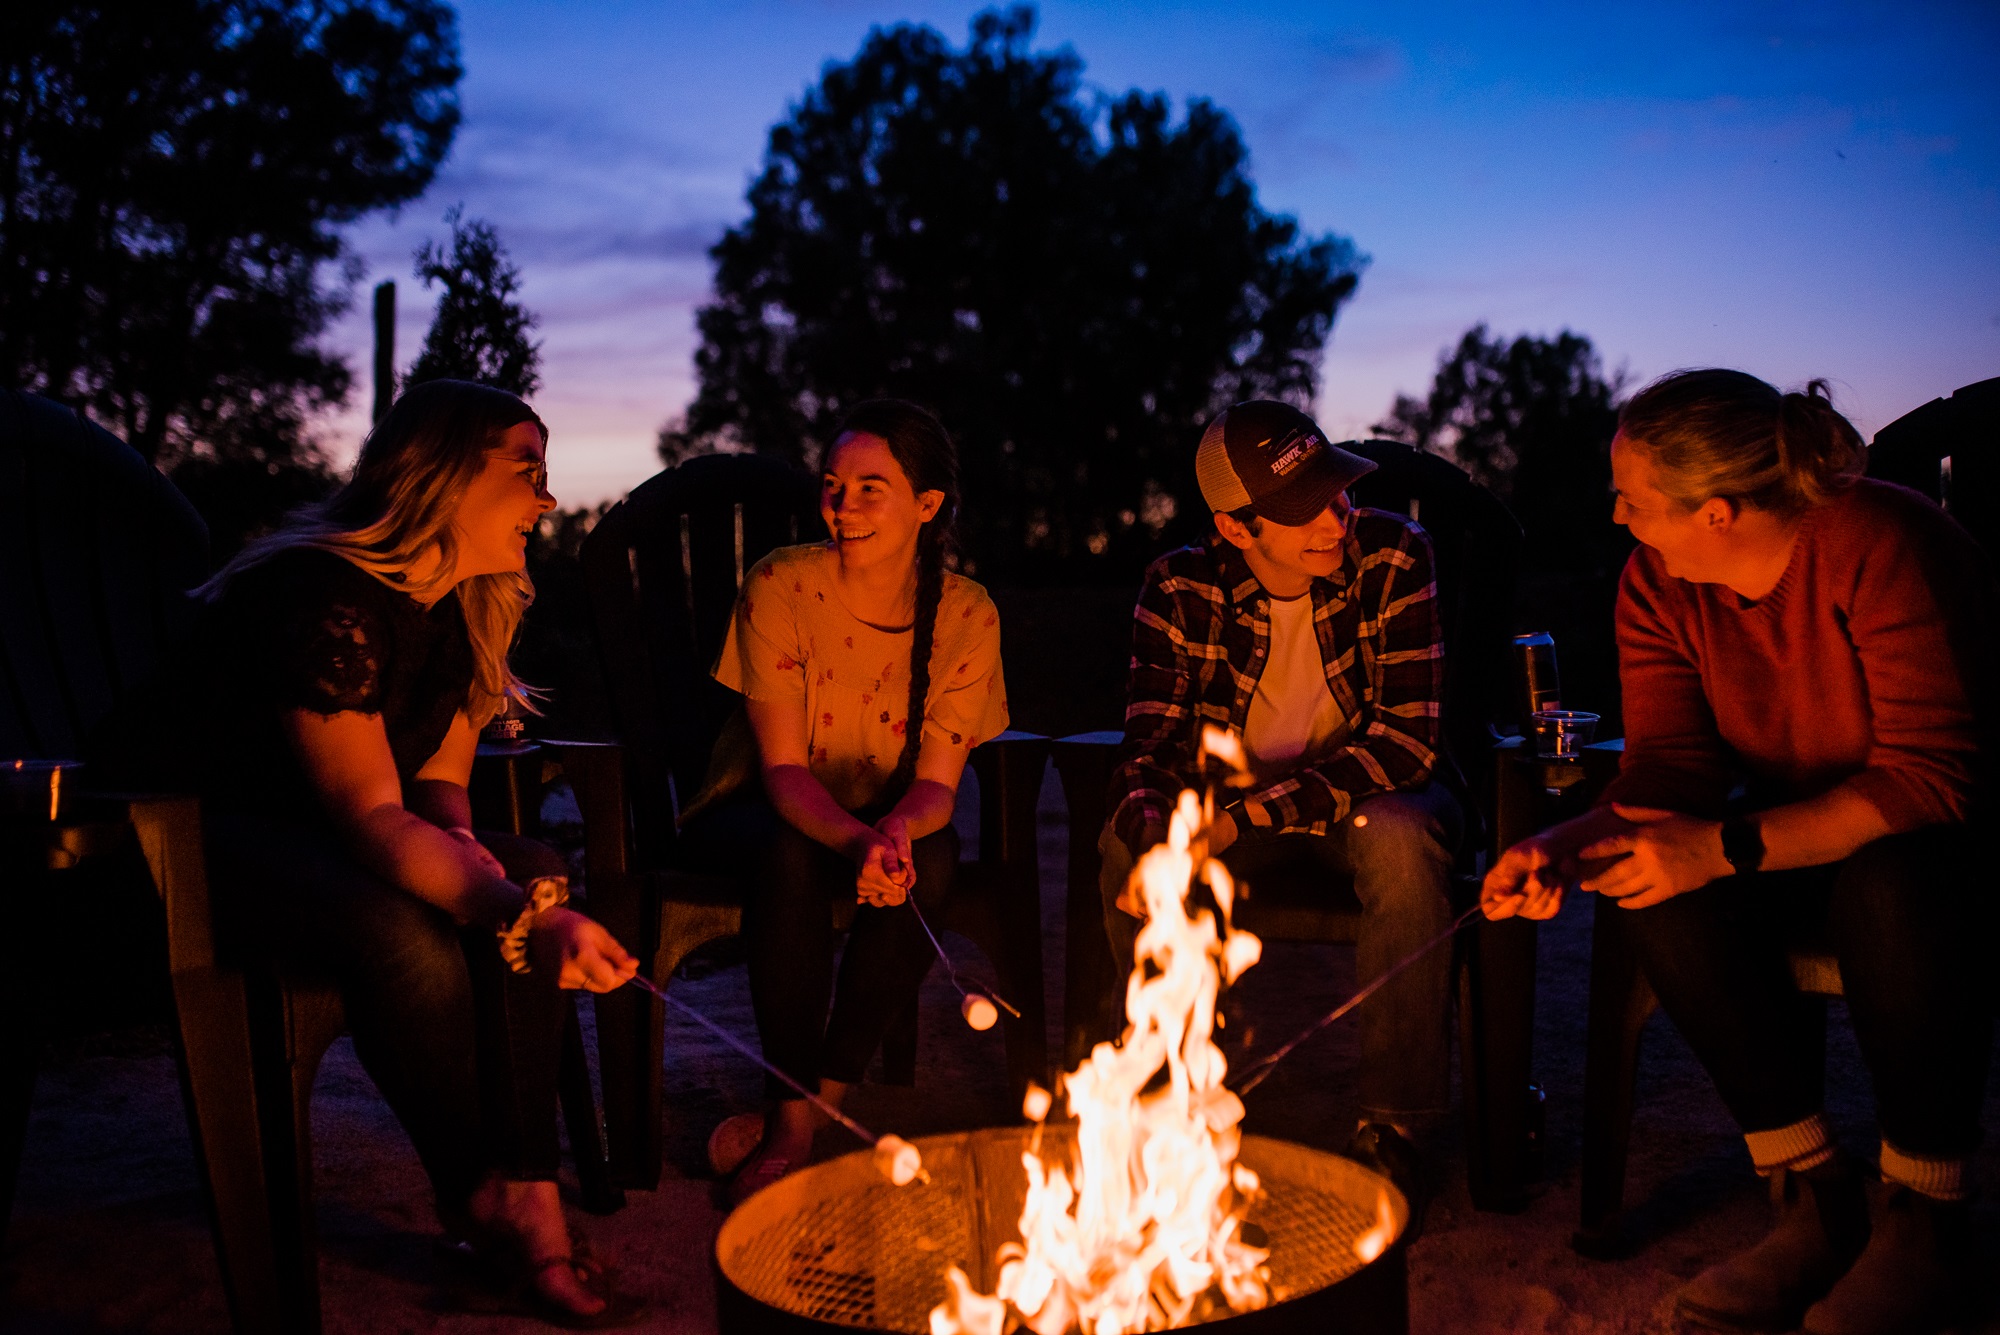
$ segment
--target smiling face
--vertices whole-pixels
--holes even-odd
[[[918,493],[883,438],[862,432],[849,432],[837,438],[828,454],[822,481],[820,509],[844,571],[855,573],[895,569],[898,563],[913,572],[920,528],[937,514],[945,493],[933,489]]]
[[[482,468],[464,491],[452,521],[457,550],[454,578],[460,580],[476,576],[525,570],[527,534],[557,503],[547,489],[546,444],[536,423],[522,422],[506,430],[498,444],[487,451]]]
[[[1731,511],[1727,518],[1733,518],[1733,507],[1723,498],[1713,498],[1692,509],[1661,490],[1661,472],[1652,459],[1621,432],[1613,438],[1611,455],[1614,495],[1614,522],[1625,525],[1637,541],[1659,552],[1670,575],[1693,582],[1721,582],[1728,554],[1720,543],[1728,524],[1717,524],[1722,511]]]
[[[1341,565],[1354,506],[1345,490],[1337,493],[1324,511],[1306,525],[1288,526],[1264,519],[1255,531],[1226,514],[1216,514],[1217,529],[1225,539],[1244,551],[1247,562],[1269,593],[1282,598],[1304,593],[1313,578],[1329,578]]]

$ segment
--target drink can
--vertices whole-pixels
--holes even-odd
[[[1561,708],[1561,689],[1554,642],[1548,632],[1533,632],[1513,636],[1514,654],[1518,665],[1516,687],[1521,719],[1524,729],[1536,713]]]

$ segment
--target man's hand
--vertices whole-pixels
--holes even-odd
[[[629,981],[637,971],[639,962],[600,924],[578,912],[562,907],[546,909],[535,917],[529,948],[538,968],[552,964],[559,969],[559,986],[564,989],[584,989],[601,993],[613,990]]]
[[[1659,809],[1614,804],[1613,811],[1634,827],[1590,843],[1579,855],[1586,860],[1617,859],[1608,867],[1582,880],[1581,888],[1618,899],[1626,910],[1649,907],[1733,873],[1733,868],[1723,855],[1720,823]]]
[[[1500,920],[1518,915],[1533,920],[1547,920],[1559,911],[1565,886],[1576,878],[1574,860],[1566,855],[1557,842],[1546,833],[1529,837],[1507,850],[1486,874],[1481,889],[1480,905],[1487,919]]]
[[[1224,810],[1219,813],[1207,833],[1209,856],[1219,856],[1238,839],[1239,831],[1235,818],[1230,812]]]

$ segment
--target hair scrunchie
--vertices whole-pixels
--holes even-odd
[[[527,955],[527,945],[536,917],[545,910],[567,904],[570,899],[567,876],[550,875],[534,878],[526,887],[526,898],[521,911],[511,926],[499,930],[497,934],[501,956],[514,973],[528,974],[532,970]]]

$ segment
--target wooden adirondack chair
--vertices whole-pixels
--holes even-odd
[[[653,477],[607,514],[584,543],[581,557],[618,736],[626,749],[623,774],[601,773],[577,792],[586,812],[630,812],[630,843],[599,851],[603,862],[623,861],[623,874],[612,880],[591,872],[592,909],[611,931],[646,960],[647,974],[663,986],[690,951],[740,929],[740,896],[733,882],[676,870],[674,856],[676,802],[698,791],[717,736],[738,698],[710,677],[745,572],[774,547],[823,538],[814,478],[776,459],[747,455],[699,457]],[[1048,744],[1044,738],[1009,732],[973,752],[982,805],[978,861],[962,863],[940,925],[977,943],[997,970],[999,988],[1024,1014],[1004,1020],[1010,1078],[1018,1085],[1047,1078],[1034,812]],[[661,1167],[663,1009],[645,995],[626,989],[596,999],[601,1077],[614,1171],[623,1186],[655,1187]],[[914,1005],[884,1040],[885,1078],[908,1084],[915,1074]]]
[[[171,484],[125,444],[52,400],[0,389],[0,655],[0,760],[80,760],[89,730],[147,678],[185,623],[183,591],[208,574],[207,527]],[[146,875],[128,838],[109,841],[115,851],[84,870],[73,866],[85,846],[82,834],[63,839],[45,821],[8,823],[4,872],[22,913],[52,912],[83,897],[116,894],[144,905],[151,896],[125,894]],[[6,1019],[0,1026],[0,1229],[10,1212],[42,1035],[42,984],[32,959],[0,972]]]
[[[21,897],[29,905],[64,892],[73,877],[101,868],[152,881],[159,895],[186,1105],[233,1321],[240,1332],[318,1332],[320,1317],[311,1187],[310,1090],[322,1056],[345,1027],[339,994],[325,982],[233,966],[215,952],[198,799],[186,795],[96,793],[65,810],[59,823],[7,821],[5,868],[36,888]],[[209,575],[206,527],[173,485],[126,444],[56,402],[0,391],[0,495],[7,498],[6,523],[0,525],[0,759],[74,759],[97,724],[147,682],[186,626],[192,607],[184,593]],[[0,985],[10,989],[0,1045],[0,1225],[11,1203],[33,1085],[38,1031],[30,1020],[37,976],[27,968],[0,971]],[[610,1184],[574,1010],[564,1065],[564,1111],[588,1208],[614,1209],[623,1200]],[[484,822],[520,829],[522,808],[482,801]],[[603,763],[605,747],[574,751],[579,772]]]

